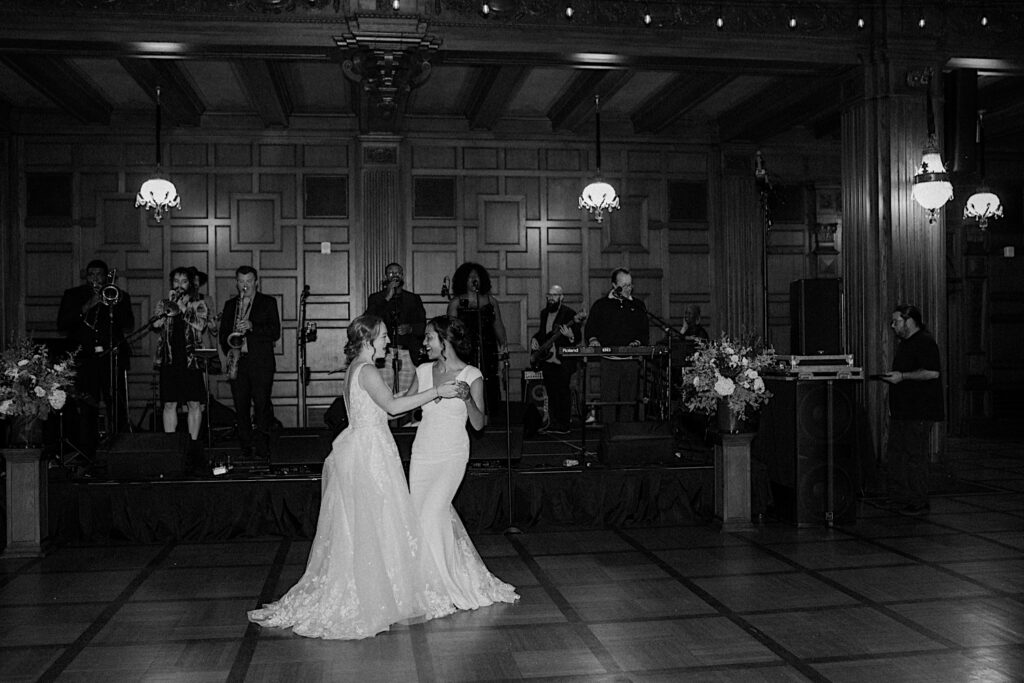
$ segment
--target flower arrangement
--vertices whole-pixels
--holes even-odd
[[[694,364],[683,368],[684,403],[689,410],[709,414],[715,413],[720,402],[727,401],[730,410],[740,415],[755,410],[768,402],[772,395],[766,388],[762,376],[765,371],[779,367],[774,349],[765,346],[759,338],[753,338],[748,341],[733,340],[724,334],[718,340],[697,340],[697,350],[690,358]]]
[[[33,344],[28,338],[14,341],[2,355],[2,375],[0,379],[0,417],[36,417],[44,421],[49,415],[51,410],[61,410],[64,406],[75,375],[75,366],[73,354],[56,363],[50,361],[46,346]]]

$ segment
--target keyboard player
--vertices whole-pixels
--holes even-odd
[[[646,307],[642,301],[632,297],[633,288],[631,272],[624,268],[618,268],[611,273],[612,286],[606,297],[596,300],[592,306],[586,327],[586,337],[590,346],[645,346],[649,344],[649,326]],[[600,393],[601,419],[605,424],[636,421],[639,396],[641,362],[635,358],[616,356],[603,356],[600,365]]]

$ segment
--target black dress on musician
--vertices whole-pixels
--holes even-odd
[[[496,313],[494,304],[489,302],[478,308],[471,305],[471,300],[463,297],[459,302],[456,317],[464,323],[473,345],[472,363],[478,366],[483,376],[484,382],[486,410],[488,414],[493,414],[494,408],[500,404],[501,396],[500,382],[501,362],[499,358],[499,342],[496,331]]]

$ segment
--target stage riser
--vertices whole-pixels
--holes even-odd
[[[206,541],[273,534],[310,539],[315,532],[320,500],[319,478],[286,479],[270,479],[102,484],[51,481],[51,536],[62,542],[80,543]],[[578,526],[596,528],[705,523],[713,508],[713,471],[710,467],[662,469],[513,473],[514,501],[513,523],[521,528]],[[502,531],[508,526],[508,481],[504,472],[477,472],[470,470],[454,502],[467,528],[473,532]]]

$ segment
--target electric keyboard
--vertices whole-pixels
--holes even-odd
[[[662,355],[668,352],[667,347],[661,346],[581,346],[579,347],[562,347],[558,350],[563,357],[608,356],[634,357],[649,357]]]

